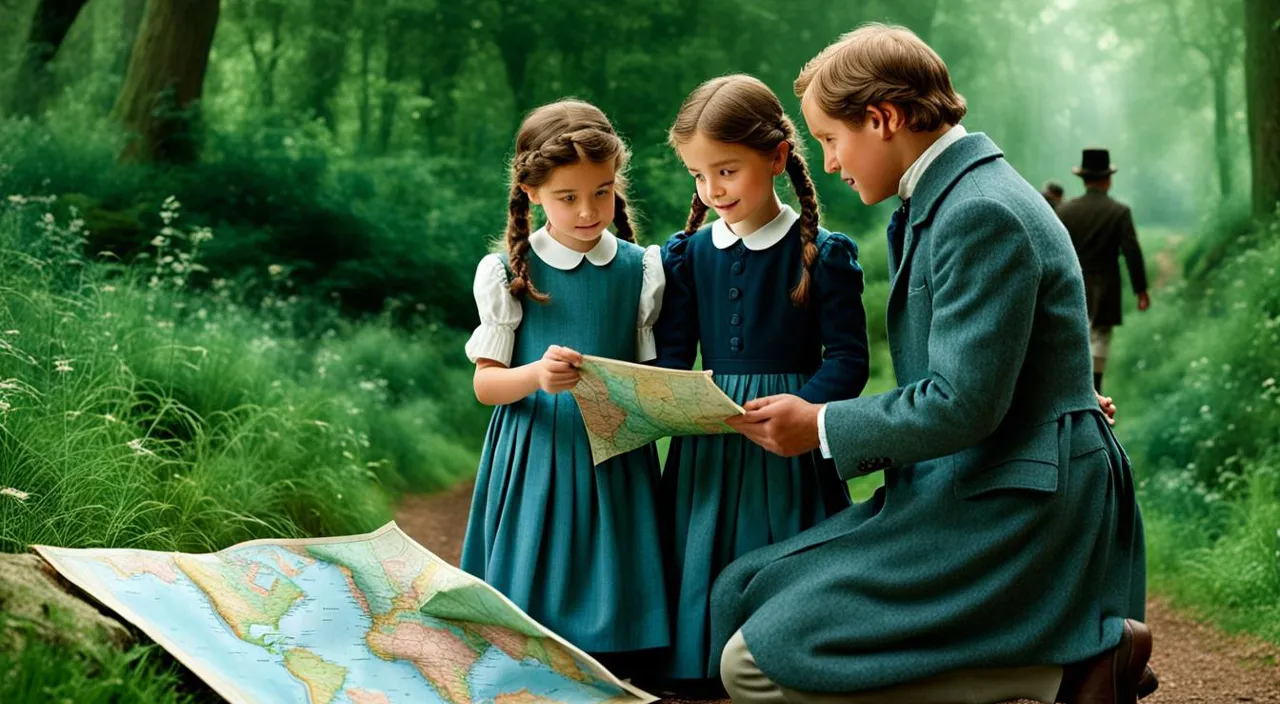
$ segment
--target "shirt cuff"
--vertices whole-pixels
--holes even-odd
[[[657,358],[655,334],[651,326],[637,328],[637,362],[642,363],[648,362]]]
[[[823,404],[819,411],[817,423],[818,423],[818,432],[820,444],[820,450],[821,454],[824,459],[832,459],[832,453],[828,442],[825,424],[825,416],[827,409],[827,404]]]
[[[498,325],[484,324],[477,328],[467,343],[465,349],[468,358],[473,364],[480,358],[488,359],[510,366],[515,340],[514,330]]]

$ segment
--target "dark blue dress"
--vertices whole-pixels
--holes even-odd
[[[716,382],[739,404],[764,396],[789,393],[816,404],[859,396],[868,379],[868,348],[865,315],[861,300],[863,281],[855,244],[845,236],[821,230],[818,238],[819,256],[812,275],[809,306],[795,307],[789,297],[801,274],[801,240],[797,222],[771,247],[753,250],[740,239],[725,230],[714,237],[712,224],[691,235],[677,233],[663,247],[667,286],[657,327],[658,365],[670,368],[692,368],[700,344],[703,368],[713,370]],[[673,679],[700,679],[717,675],[719,654],[710,652],[709,603],[712,585],[723,568],[743,553],[791,537],[849,506],[848,492],[832,463],[814,452],[788,459],[766,452],[743,436],[734,434],[673,438],[662,479],[662,501],[673,645],[665,673]]]

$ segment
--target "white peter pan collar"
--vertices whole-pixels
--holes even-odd
[[[607,230],[603,231],[598,242],[592,249],[585,253],[576,251],[555,240],[545,226],[530,235],[529,242],[535,254],[545,263],[559,270],[569,271],[580,265],[584,258],[595,266],[603,266],[608,264],[615,258],[618,248],[617,238]]]
[[[800,216],[788,205],[782,203],[780,212],[774,219],[746,237],[740,237],[732,231],[723,219],[716,220],[712,225],[712,238],[714,246],[718,249],[724,250],[741,241],[747,249],[754,251],[766,250],[783,240]]]

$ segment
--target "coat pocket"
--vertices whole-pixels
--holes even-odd
[[[956,496],[961,499],[973,499],[996,491],[1011,490],[1047,494],[1056,493],[1059,483],[1059,422],[1054,420],[1013,436],[1003,433],[997,433],[979,445],[954,455],[954,472],[953,483]]]

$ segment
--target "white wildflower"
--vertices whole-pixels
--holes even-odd
[[[128,447],[133,450],[135,455],[140,456],[155,456],[155,453],[143,446],[144,439],[139,438],[132,440],[127,443]]]
[[[30,496],[30,494],[24,491],[10,487],[0,488],[0,495],[8,496],[20,502],[25,502]]]
[[[55,371],[61,373],[67,373],[74,370],[71,364],[71,360],[55,360]]]

